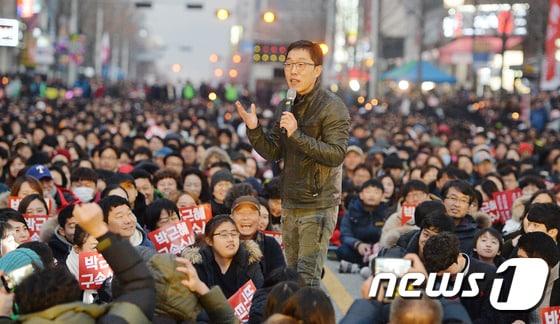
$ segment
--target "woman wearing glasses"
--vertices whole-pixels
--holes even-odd
[[[227,298],[235,294],[247,281],[252,280],[256,288],[260,288],[264,281],[259,262],[262,257],[262,254],[257,244],[251,240],[245,241],[240,245],[240,234],[232,218],[226,215],[222,215],[212,218],[207,224],[205,230],[205,243],[202,247],[186,249],[182,255],[192,263],[196,269],[199,277],[208,287],[219,286]]]

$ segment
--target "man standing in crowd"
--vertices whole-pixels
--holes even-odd
[[[321,88],[319,80],[322,71],[323,55],[319,45],[302,39],[289,45],[284,66],[285,77],[289,88],[293,89],[298,93],[291,111],[283,111],[280,120],[266,133],[259,123],[254,103],[248,112],[238,101],[236,105],[238,114],[246,124],[248,137],[257,152],[268,160],[284,160],[284,168],[282,175],[283,238],[288,266],[295,267],[309,286],[319,286],[329,240],[334,229],[341,197],[342,165],[345,156],[349,138],[350,116],[344,104],[336,95]]]

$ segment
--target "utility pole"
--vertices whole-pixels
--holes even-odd
[[[473,0],[473,4],[475,8],[475,12],[472,19],[473,32],[472,36],[472,81],[473,86],[472,90],[473,90],[475,94],[477,93],[478,81],[476,61],[476,35],[475,20],[478,13],[478,0]]]
[[[70,35],[69,36],[71,40],[72,36],[78,33],[78,0],[71,0],[71,15],[69,25],[69,31]],[[68,68],[68,78],[67,80],[68,86],[72,87],[76,81],[77,73],[77,63],[72,60],[70,60]]]
[[[98,1],[96,11],[96,25],[95,44],[94,57],[95,71],[98,76],[102,75],[102,57],[101,50],[102,52],[101,46],[103,35],[103,24],[104,18],[103,3],[100,1]]]
[[[379,93],[379,87],[378,83],[380,75],[381,52],[382,22],[382,0],[372,0],[371,11],[371,16],[372,26],[371,41],[371,49],[373,53],[374,63],[370,68],[369,88],[368,91],[370,97],[374,98],[378,97]]]
[[[418,53],[417,72],[417,85],[419,89],[421,89],[422,79],[423,81],[422,60],[422,55],[424,48],[425,21],[426,9],[425,0],[419,0],[420,4],[419,27]]]

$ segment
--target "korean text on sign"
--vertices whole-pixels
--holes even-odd
[[[182,221],[183,220],[190,224],[195,234],[195,235],[204,234],[206,223],[212,218],[210,207],[209,205],[199,205],[201,206],[181,208],[179,210]]]
[[[251,307],[253,296],[256,291],[256,288],[252,280],[249,280],[246,284],[241,287],[237,292],[228,299],[229,303],[233,309],[235,314],[242,323],[248,322],[249,318],[249,312]]]
[[[92,289],[95,290],[101,287],[106,279],[112,277],[113,273],[110,267],[102,255],[97,252],[84,252],[79,254],[79,283],[82,290]]]
[[[30,236],[30,240],[33,241],[39,241],[40,239],[40,234],[43,224],[48,221],[48,215],[33,215],[25,214],[23,215],[29,229]]]
[[[162,253],[180,254],[185,248],[195,243],[195,235],[190,224],[184,221],[180,221],[169,225],[151,232],[147,235],[155,246],[157,252]]]

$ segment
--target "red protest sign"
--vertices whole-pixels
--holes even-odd
[[[242,323],[246,323],[249,319],[249,313],[252,303],[253,296],[256,291],[256,288],[252,280],[250,280],[242,286],[237,292],[228,299],[228,302],[233,309],[235,314]]]
[[[281,247],[283,250],[284,248],[282,236],[282,233],[277,231],[263,231],[263,233],[267,236],[273,237],[278,243]]]
[[[153,231],[147,235],[154,245],[157,252],[162,253],[180,254],[185,248],[195,243],[195,235],[190,224],[184,221],[180,221],[175,223],[174,223]]]
[[[29,229],[30,236],[30,240],[33,241],[39,241],[40,239],[40,234],[43,224],[48,221],[49,218],[48,215],[35,215],[25,214],[23,215]]]
[[[521,189],[517,188],[518,189],[504,191],[500,192],[495,192],[493,195],[493,199],[496,203],[498,218],[498,222],[503,223],[512,218],[511,212],[512,206],[515,200],[520,197],[522,193]]]
[[[194,207],[187,207],[179,209],[181,219],[185,221],[191,225],[192,229],[196,235],[200,234],[204,234],[206,224],[212,217],[210,205],[205,204]]]
[[[498,212],[495,200],[491,200],[486,202],[485,203],[484,201],[479,210],[489,215],[493,224],[498,222],[499,221]]]
[[[24,199],[17,196],[9,196],[8,199],[8,207],[15,210],[18,210],[20,202]],[[52,204],[51,199],[45,199],[45,201],[47,205],[48,210],[52,210],[51,209]]]
[[[79,282],[81,290],[86,290],[91,289],[95,290],[100,288],[105,280],[113,275],[112,270],[102,255],[97,252],[84,252],[79,254]]]
[[[547,306],[549,307],[545,307],[541,308],[540,313],[541,323],[544,324],[560,324],[560,306]]]
[[[401,225],[403,225],[407,224],[410,220],[414,219],[414,215],[416,206],[409,205],[405,204],[404,203],[401,207]]]
[[[18,210],[19,205],[22,199],[16,196],[9,196],[8,199],[8,207],[15,210]]]

